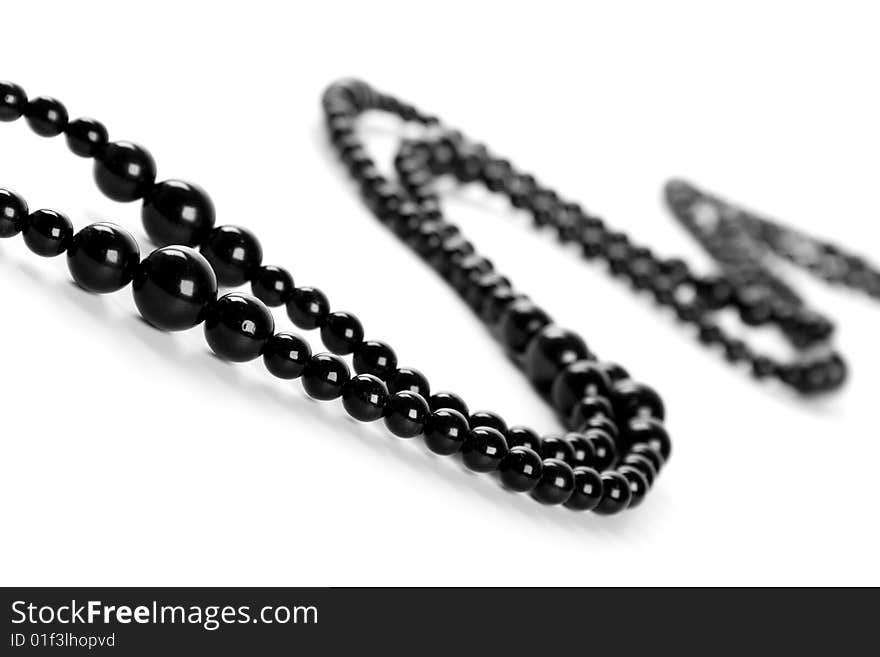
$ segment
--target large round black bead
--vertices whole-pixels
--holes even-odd
[[[551,322],[549,316],[528,299],[519,299],[510,304],[502,314],[499,326],[499,331],[503,344],[514,354],[521,354],[535,335],[545,326]]]
[[[68,124],[68,113],[64,105],[58,99],[43,96],[31,99],[27,104],[24,110],[24,114],[29,125],[36,134],[45,137],[53,137],[62,133]]]
[[[274,320],[271,313],[265,305],[257,299],[248,295],[235,293],[225,295],[212,304],[207,313],[204,325],[205,337],[211,349],[220,357],[235,362],[244,362],[252,360],[261,355],[266,343],[274,333]]]
[[[320,353],[313,355],[303,370],[302,383],[307,394],[312,398],[324,401],[335,399],[341,396],[343,387],[350,377],[349,369],[345,362],[337,356],[327,353]]]
[[[45,257],[52,257],[57,256],[64,252],[69,245],[73,235],[73,227],[71,221],[62,213],[52,210],[41,209],[31,213],[23,230],[23,238],[29,249],[36,254]]]
[[[251,288],[254,295],[270,307],[277,307],[285,304],[292,294],[294,289],[294,282],[290,273],[285,268],[269,265],[264,265],[259,268],[251,280]]]
[[[247,229],[231,225],[226,225],[213,228],[200,250],[215,270],[220,286],[235,287],[243,284],[251,279],[257,272],[261,264],[263,256],[261,245],[255,236]]]
[[[506,487],[518,492],[526,492],[534,489],[540,481],[543,468],[542,460],[538,454],[528,447],[522,446],[510,447],[508,452],[499,465],[499,472],[501,481]]]
[[[595,362],[587,360],[579,360],[568,365],[558,374],[551,387],[551,399],[554,407],[563,418],[569,418],[573,408],[585,396],[607,396],[610,388],[610,382],[607,375]]]
[[[634,508],[640,504],[644,499],[650,485],[646,476],[640,469],[630,465],[622,465],[617,471],[625,477],[629,484],[631,497],[628,508]]]
[[[66,139],[69,149],[76,155],[82,157],[95,157],[101,152],[108,142],[108,133],[106,127],[101,123],[91,118],[79,118],[69,123],[65,130]]]
[[[617,471],[607,471],[601,474],[602,486],[602,497],[599,503],[592,511],[602,515],[610,515],[618,513],[622,511],[628,507],[632,498],[632,494],[629,480]]]
[[[440,408],[434,410],[427,418],[424,429],[424,439],[427,446],[432,452],[442,455],[449,455],[459,452],[469,433],[468,420],[458,411],[451,408]]]
[[[305,366],[311,357],[311,349],[307,342],[300,337],[294,334],[282,332],[274,335],[267,341],[263,351],[263,358],[266,369],[276,377],[284,379],[295,379],[301,375]]]
[[[337,311],[329,314],[320,329],[321,337],[326,347],[332,352],[343,355],[352,353],[363,340],[364,330],[359,320],[350,313]]]
[[[352,417],[360,421],[368,422],[380,419],[384,414],[389,395],[385,384],[375,376],[368,374],[358,374],[350,379],[343,387],[342,394],[343,406]]]
[[[353,365],[356,372],[372,374],[383,380],[387,380],[397,369],[397,358],[390,346],[380,341],[366,341],[361,343],[356,347],[353,359]]]
[[[412,438],[423,432],[426,421],[430,413],[428,405],[422,396],[407,389],[392,393],[386,405],[385,424],[394,435],[404,438]]]
[[[594,509],[601,501],[603,493],[603,487],[601,475],[594,469],[590,467],[577,467],[573,469],[574,475],[574,490],[571,496],[565,504],[566,507],[574,510],[585,511]]]
[[[490,427],[481,426],[472,429],[461,450],[464,464],[470,469],[477,472],[490,472],[496,470],[508,451],[506,440],[500,432]]]
[[[133,280],[133,295],[135,303],[144,319],[157,328],[171,331],[191,328],[204,320],[209,305],[215,301],[217,292],[217,282],[213,271],[208,263],[201,255],[189,248],[180,246],[170,246],[156,250],[144,259],[136,271]]]
[[[287,314],[296,326],[302,329],[311,330],[321,325],[329,311],[329,302],[321,290],[311,287],[296,287],[286,305]]]
[[[166,180],[155,185],[144,201],[141,211],[141,217],[146,232],[150,239],[160,246],[176,244],[194,247],[202,244],[207,238],[214,226],[215,214],[213,203],[207,194],[197,185],[179,180]]]
[[[621,422],[638,417],[652,417],[662,421],[665,416],[664,404],[658,393],[646,385],[628,379],[614,383],[610,398],[613,405],[616,418]]]
[[[531,493],[533,498],[542,504],[553,505],[563,504],[570,498],[574,490],[575,479],[571,466],[567,463],[557,459],[551,458],[543,460],[541,478]]]
[[[28,220],[28,207],[25,201],[15,193],[5,189],[0,189],[0,238],[6,238],[14,236],[24,229]]]
[[[95,223],[84,228],[74,235],[67,250],[67,262],[69,270],[76,283],[90,292],[109,293],[117,291],[130,283],[139,264],[139,249],[137,243],[129,233],[118,226],[108,223]]]
[[[527,375],[539,391],[544,392],[548,391],[559,372],[572,362],[585,359],[589,356],[589,351],[583,339],[575,333],[554,325],[548,325],[532,338],[527,347],[524,358],[524,368]]]
[[[27,97],[25,92],[19,85],[5,81],[0,81],[0,121],[6,122],[13,121],[21,117],[27,105]]]
[[[151,189],[154,183],[156,174],[156,165],[150,153],[142,147],[131,142],[121,141],[108,144],[96,157],[93,170],[94,179],[98,187],[106,196],[115,201],[128,202],[144,197]]]

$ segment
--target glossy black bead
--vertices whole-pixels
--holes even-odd
[[[586,511],[594,509],[601,501],[603,494],[603,485],[602,478],[598,471],[591,467],[582,466],[573,468],[574,480],[573,493],[565,503],[566,507],[573,510]]]
[[[622,380],[614,384],[610,397],[615,413],[615,417],[624,422],[632,418],[648,416],[653,417],[662,421],[665,416],[665,409],[661,398],[652,388],[632,380]]]
[[[635,443],[629,447],[628,454],[644,458],[650,462],[658,475],[664,464],[664,460],[660,454],[659,449],[646,443]]]
[[[324,401],[335,399],[341,396],[343,387],[350,377],[348,366],[342,359],[335,355],[327,353],[319,353],[313,355],[309,360],[304,369],[301,378],[304,390],[312,398]]]
[[[259,268],[251,280],[251,287],[253,294],[269,307],[277,307],[285,304],[291,296],[295,286],[291,275],[285,268],[269,265],[264,265]]]
[[[130,202],[146,196],[153,186],[156,174],[156,165],[150,153],[142,147],[131,142],[122,141],[109,143],[96,157],[92,174],[98,187],[110,199],[120,202]]]
[[[621,462],[625,465],[633,467],[639,470],[644,476],[649,487],[653,484],[658,474],[654,465],[650,459],[643,454],[633,453],[628,453]]]
[[[504,436],[498,431],[490,427],[480,426],[471,430],[461,450],[463,461],[466,467],[475,472],[489,472],[497,470],[502,459],[506,456],[508,449]]]
[[[297,327],[307,330],[311,330],[321,325],[329,311],[329,303],[325,295],[319,289],[310,287],[296,287],[286,305],[287,314]]]
[[[372,374],[383,380],[387,380],[397,369],[397,357],[393,350],[383,341],[362,341],[355,349],[353,360],[355,372]]]
[[[52,210],[43,209],[31,213],[23,230],[23,238],[29,249],[36,254],[45,257],[52,257],[60,255],[69,247],[73,234],[73,226],[69,219],[62,213]]]
[[[394,435],[404,438],[412,438],[423,432],[427,418],[431,414],[427,403],[421,395],[408,390],[402,390],[392,393],[386,406],[385,424]]]
[[[542,438],[540,455],[545,459],[557,459],[571,464],[574,460],[574,449],[570,443],[562,437],[553,435],[549,435]]]
[[[375,376],[368,374],[358,374],[345,383],[342,392],[343,406],[351,417],[363,422],[370,422],[380,419],[385,414],[385,407],[389,397],[385,384]]]
[[[108,131],[102,123],[90,118],[80,118],[68,123],[65,130],[66,140],[69,150],[79,157],[95,157],[101,152],[108,142]]]
[[[507,454],[502,460],[498,468],[501,481],[507,488],[519,492],[525,492],[533,490],[538,484],[541,479],[543,464],[539,455],[529,447],[523,446],[510,447]]]
[[[625,430],[622,437],[630,446],[639,443],[645,443],[656,449],[665,463],[669,459],[671,452],[671,440],[662,422],[652,418],[638,418],[630,421]]]
[[[307,342],[298,335],[282,332],[274,335],[267,341],[263,351],[263,359],[266,369],[276,377],[284,379],[294,379],[300,377],[311,356],[311,349]]]
[[[424,427],[424,439],[427,446],[432,452],[442,455],[449,455],[459,452],[470,432],[467,418],[458,411],[451,408],[439,408],[433,410],[428,417]]]
[[[67,250],[67,262],[69,270],[76,283],[90,292],[103,293],[111,293],[123,288],[130,283],[139,264],[140,255],[137,243],[129,233],[116,225],[107,223],[96,223],[84,228],[74,235]]]
[[[268,308],[256,298],[249,295],[234,293],[222,296],[209,308],[204,324],[205,337],[211,349],[220,357],[235,362],[245,362],[255,359],[261,355],[267,341],[274,335],[274,319]]]
[[[145,231],[152,241],[161,246],[175,244],[197,247],[204,243],[214,227],[215,219],[215,210],[211,199],[203,189],[192,183],[171,179],[155,184],[144,200],[141,210],[141,218]]]
[[[576,361],[586,359],[589,355],[589,351],[583,339],[572,332],[555,325],[548,325],[535,335],[528,344],[524,358],[524,369],[526,374],[539,391],[547,392],[558,374],[569,364]]]
[[[593,395],[583,398],[576,404],[569,418],[568,427],[577,427],[584,426],[596,417],[614,418],[614,413],[613,408],[610,402],[607,398]]]
[[[612,384],[630,378],[628,371],[618,364],[611,362],[599,362],[598,365],[606,374],[609,380]]]
[[[473,413],[469,416],[469,422],[471,427],[484,426],[493,428],[505,435],[507,431],[507,424],[499,415],[493,412],[484,410],[480,410]]]
[[[499,287],[493,289],[485,298],[482,303],[480,309],[480,316],[485,323],[491,327],[495,326],[499,323],[502,316],[509,306],[514,302],[525,297],[523,295],[508,287]]]
[[[535,335],[550,322],[549,316],[528,299],[518,299],[509,305],[502,315],[499,325],[499,333],[502,341],[506,348],[515,354],[521,354]]]
[[[616,422],[606,417],[597,415],[578,426],[573,428],[579,432],[585,432],[594,429],[600,429],[607,433],[617,441],[620,432]]]
[[[630,501],[627,508],[634,508],[642,502],[649,489],[649,484],[645,475],[638,468],[628,465],[623,465],[617,470],[628,481],[630,492]]]
[[[605,471],[601,475],[603,493],[600,502],[593,510],[596,513],[602,515],[610,515],[618,513],[624,510],[629,506],[632,496],[629,480],[617,471]]]
[[[140,313],[147,322],[160,329],[172,331],[189,329],[203,321],[209,306],[216,299],[217,285],[214,273],[207,261],[194,250],[180,246],[169,246],[154,251],[143,260],[135,273],[133,281],[133,297]]]
[[[68,124],[68,113],[64,105],[55,98],[41,96],[29,100],[24,110],[24,114],[28,124],[36,134],[45,137],[54,137],[62,133]]]
[[[585,434],[579,433],[570,433],[565,436],[565,439],[572,448],[573,453],[571,461],[568,461],[573,468],[581,466],[596,467],[598,463],[598,459],[596,453],[596,448],[593,442],[589,440]]]
[[[13,121],[21,117],[27,105],[27,97],[25,92],[19,85],[6,81],[0,81],[0,121],[6,122]]]
[[[331,352],[343,355],[352,353],[363,340],[364,330],[359,320],[351,313],[337,311],[328,314],[320,329],[321,338],[325,345]]]
[[[557,412],[564,418],[570,417],[573,408],[582,399],[587,396],[608,396],[611,384],[606,373],[595,361],[581,360],[570,364],[560,372],[554,381],[551,388],[551,397],[552,403]]]
[[[595,462],[594,467],[600,472],[609,469],[617,459],[617,451],[616,444],[612,436],[605,431],[600,429],[593,428],[587,430],[583,433],[584,437],[593,445],[595,454]]]
[[[453,393],[440,391],[432,394],[429,399],[429,405],[431,409],[435,411],[442,408],[451,409],[457,411],[467,419],[470,415],[467,405],[459,396]]]
[[[389,378],[387,382],[388,386],[390,392],[409,391],[418,394],[424,399],[430,398],[430,386],[425,376],[418,370],[414,368],[398,368]]]
[[[543,504],[550,505],[564,504],[572,495],[574,491],[575,479],[573,471],[569,464],[556,458],[545,458],[542,463],[542,470],[540,480],[530,494],[534,499]]]
[[[257,273],[263,258],[262,248],[257,238],[248,230],[239,226],[226,225],[213,228],[199,250],[213,267],[221,286],[234,287],[241,285],[250,280]]]
[[[0,238],[6,238],[14,236],[23,230],[27,224],[28,218],[28,207],[25,201],[15,193],[5,189],[0,189]]]
[[[541,455],[541,439],[535,431],[525,426],[515,426],[508,429],[505,435],[509,447],[521,446],[530,448],[538,454]]]

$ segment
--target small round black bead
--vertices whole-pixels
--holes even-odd
[[[621,422],[637,417],[651,416],[662,421],[665,416],[664,404],[658,393],[646,385],[630,380],[623,380],[614,384],[610,396],[614,409],[615,415]]]
[[[600,429],[609,434],[616,441],[619,435],[619,431],[618,426],[615,421],[600,415],[598,415],[573,428],[579,432],[585,432],[594,429]]]
[[[290,273],[285,268],[269,265],[264,265],[259,268],[251,280],[251,287],[253,294],[269,307],[277,307],[283,305],[288,301],[294,290],[294,282]]]
[[[90,118],[79,118],[67,124],[65,131],[67,146],[75,155],[88,158],[97,156],[108,143],[108,131],[102,123]]]
[[[327,353],[319,353],[312,356],[304,368],[301,381],[306,392],[312,398],[325,401],[335,399],[341,396],[343,387],[350,377],[348,366],[342,359],[335,355]]]
[[[595,395],[586,397],[577,402],[570,416],[568,424],[569,427],[576,427],[583,426],[596,417],[600,416],[613,419],[614,415],[613,407],[607,398]]]
[[[648,460],[651,464],[658,475],[664,464],[664,461],[657,448],[646,443],[637,443],[629,446],[629,455],[639,456]]]
[[[386,406],[385,424],[394,435],[404,438],[412,438],[423,432],[426,421],[430,413],[427,403],[421,395],[407,390],[402,390],[392,393]]]
[[[607,374],[595,361],[581,360],[570,364],[560,372],[554,381],[551,388],[551,399],[554,407],[563,418],[569,418],[573,408],[582,399],[587,396],[603,396],[607,397],[610,389],[610,382]]]
[[[282,332],[274,335],[266,342],[263,353],[264,364],[267,370],[276,377],[284,379],[295,379],[302,375],[303,370],[311,357],[311,350],[307,342],[295,334]]]
[[[23,238],[29,249],[36,254],[45,257],[52,257],[60,255],[69,247],[73,234],[73,227],[71,221],[62,213],[52,210],[43,209],[31,213],[23,230]]]
[[[27,224],[28,218],[28,207],[25,201],[15,193],[5,189],[0,189],[0,238],[5,238],[12,237],[23,230]],[[0,90],[0,95],[2,95],[2,90]]]
[[[598,505],[592,510],[598,514],[605,515],[610,515],[618,513],[624,510],[629,506],[632,496],[629,480],[617,471],[606,471],[601,474],[602,486],[603,491],[602,498]]]
[[[420,371],[413,368],[398,368],[387,380],[389,392],[408,391],[419,394],[424,399],[430,398],[430,387],[426,378]]]
[[[36,134],[45,137],[54,137],[62,133],[68,124],[68,113],[64,105],[55,98],[42,96],[31,99],[23,110],[28,124]]]
[[[573,452],[572,460],[570,462],[573,468],[583,466],[592,467],[596,467],[598,462],[595,445],[584,434],[578,433],[570,433],[566,435],[565,439],[572,448]]]
[[[543,459],[554,459],[563,461],[570,464],[574,463],[575,454],[573,446],[566,440],[561,437],[553,435],[543,437],[541,444],[541,449],[540,454]]]
[[[392,348],[382,341],[363,341],[355,348],[353,363],[355,371],[359,373],[368,373],[386,381],[397,369],[397,357]]]
[[[588,511],[593,509],[600,503],[603,493],[603,485],[601,475],[593,467],[574,467],[574,489],[572,494],[565,504],[567,508],[580,511]]]
[[[524,369],[526,374],[539,391],[545,392],[549,390],[558,373],[570,363],[587,358],[589,354],[587,347],[582,338],[574,333],[554,325],[548,325],[535,335],[528,344],[524,357]]]
[[[643,454],[633,453],[628,453],[623,460],[623,464],[638,469],[644,476],[647,482],[648,486],[651,486],[657,477],[657,471],[655,466],[649,458]]]
[[[449,455],[459,452],[470,431],[467,419],[459,412],[451,408],[439,408],[432,411],[426,421],[424,428],[424,439],[427,446],[432,452],[442,455]]]
[[[286,305],[287,314],[296,326],[302,329],[311,330],[321,325],[329,311],[329,303],[326,296],[319,289],[310,287],[296,287]]]
[[[25,92],[19,85],[6,81],[0,81],[0,121],[6,122],[13,121],[21,117],[24,112],[27,105],[27,97]]]
[[[541,439],[535,431],[527,427],[521,426],[515,426],[508,429],[505,435],[509,447],[521,446],[530,448],[538,454],[541,455]]]
[[[595,454],[595,463],[594,467],[601,472],[611,467],[617,459],[617,451],[616,444],[612,436],[604,430],[593,428],[585,431],[583,435],[593,446]]]
[[[572,495],[574,491],[575,479],[573,471],[569,464],[561,460],[553,458],[544,458],[542,465],[542,471],[540,479],[531,494],[534,499],[543,504],[550,505],[564,504]]]
[[[116,225],[108,223],[96,223],[84,228],[74,235],[67,250],[67,262],[69,270],[76,283],[90,292],[103,293],[111,293],[123,288],[130,283],[139,264],[139,249],[137,243],[129,233]]]
[[[498,431],[490,427],[480,426],[471,430],[461,450],[463,461],[466,467],[475,472],[488,472],[495,471],[508,451],[505,437]]]
[[[600,362],[598,364],[599,368],[603,370],[612,384],[630,378],[628,371],[618,364],[611,362]]]
[[[255,359],[261,355],[267,341],[272,337],[274,329],[274,321],[271,313],[263,303],[249,295],[233,293],[222,296],[209,308],[204,325],[205,337],[211,349],[220,357],[235,362],[245,362]]]
[[[541,479],[543,464],[539,455],[529,447],[523,446],[510,447],[508,452],[499,465],[499,472],[501,481],[507,488],[519,492],[527,492],[533,490],[538,484]]]
[[[385,414],[385,407],[389,397],[385,384],[375,376],[368,374],[358,374],[350,379],[344,386],[342,392],[343,405],[351,417],[363,422],[370,422],[380,419]]]
[[[321,337],[325,345],[331,352],[343,355],[352,353],[363,340],[364,330],[359,320],[350,313],[337,311],[328,314],[320,329]]]
[[[248,230],[239,226],[225,225],[214,228],[200,248],[201,253],[211,264],[214,269],[220,286],[233,287],[241,285],[248,281],[257,273],[263,258],[262,248],[257,238]]]
[[[92,174],[98,187],[110,199],[120,202],[130,202],[146,196],[153,186],[156,174],[156,165],[150,153],[142,147],[131,142],[121,141],[108,144],[96,157]]]
[[[502,314],[499,325],[499,332],[503,343],[513,354],[521,354],[535,335],[550,322],[549,316],[528,299],[519,299],[510,304]]]
[[[469,422],[471,427],[484,426],[494,428],[504,436],[507,431],[507,424],[499,415],[494,412],[483,410],[473,412],[469,417]]]
[[[432,410],[437,410],[443,408],[452,409],[458,412],[467,419],[470,415],[466,403],[456,394],[449,392],[438,392],[432,394],[429,399],[429,405]]]
[[[141,218],[145,231],[152,241],[161,246],[176,244],[194,247],[201,245],[208,237],[215,224],[215,211],[212,201],[205,191],[193,183],[172,179],[157,183],[144,200],[141,210]]]
[[[634,508],[642,502],[649,488],[649,484],[646,477],[638,468],[628,465],[623,465],[617,470],[628,481],[631,497],[628,508]]]
[[[637,418],[629,422],[623,437],[627,444],[633,445],[637,443],[645,443],[653,447],[660,455],[665,463],[669,459],[671,451],[671,440],[662,423],[658,420],[651,418]]]
[[[154,251],[145,258],[135,272],[133,283],[133,297],[140,313],[147,322],[162,330],[186,330],[203,321],[209,306],[216,299],[217,285],[214,273],[207,261],[194,250],[181,246],[169,246]]]

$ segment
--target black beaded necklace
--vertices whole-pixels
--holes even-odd
[[[550,227],[562,242],[576,243],[587,259],[603,258],[613,273],[672,309],[683,322],[695,325],[701,342],[720,345],[728,361],[749,363],[756,378],[774,377],[805,394],[837,389],[846,377],[843,362],[835,352],[783,364],[758,353],[723,331],[711,316],[722,307],[734,307],[748,325],[776,324],[798,351],[813,353],[832,334],[831,322],[811,310],[765,263],[770,251],[836,281],[880,297],[880,275],[862,260],[768,220],[739,210],[682,182],[669,183],[666,194],[672,210],[722,266],[717,277],[696,277],[682,260],[660,258],[595,217],[458,132],[442,129],[438,120],[356,79],[330,85],[322,101],[331,140],[358,185],[370,210],[451,284],[493,333],[558,414],[568,433],[540,436],[528,427],[512,427],[491,411],[470,412],[464,401],[452,392],[431,392],[427,379],[416,369],[399,366],[394,351],[382,341],[366,340],[360,321],[351,313],[334,311],[319,288],[296,286],[289,271],[263,263],[260,242],[247,228],[215,225],[213,203],[199,186],[178,180],[156,181],[156,166],[148,150],[129,142],[110,142],[104,125],[86,117],[69,122],[65,106],[51,97],[28,98],[19,85],[0,81],[0,122],[25,117],[32,130],[45,138],[65,134],[71,152],[94,160],[94,179],[105,196],[120,202],[142,201],[141,215],[147,234],[160,247],[141,260],[137,243],[124,229],[109,223],[95,223],[75,233],[68,217],[53,210],[30,211],[15,193],[0,189],[0,238],[22,233],[27,246],[40,256],[66,255],[71,276],[86,291],[110,294],[132,283],[134,300],[141,315],[158,330],[186,330],[203,322],[207,343],[216,354],[233,362],[262,358],[271,374],[283,379],[301,379],[307,395],[320,400],[340,399],[350,416],[365,422],[382,419],[393,434],[406,439],[421,435],[429,449],[441,455],[460,454],[467,469],[497,473],[506,488],[531,494],[538,502],[611,515],[641,503],[671,452],[662,399],[652,388],[633,381],[621,366],[598,360],[578,335],[554,325],[548,314],[514,288],[442,213],[434,180],[448,173],[462,182],[479,182],[530,212],[537,227]],[[356,133],[357,116],[366,110],[382,110],[425,126],[423,138],[403,141],[394,161],[398,183],[381,175]],[[304,330],[318,329],[328,353],[313,354],[308,343],[296,333],[276,332],[271,308],[284,305],[293,324]],[[218,286],[235,287],[249,282],[254,296],[234,292],[217,298]],[[341,356],[351,355],[355,376]]]

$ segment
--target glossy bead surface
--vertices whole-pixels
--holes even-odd
[[[205,191],[195,184],[179,180],[166,180],[154,185],[144,200],[141,210],[141,217],[144,228],[151,240],[160,246],[173,244],[197,247],[205,241],[213,228],[215,221],[215,211],[213,203]]]
[[[593,467],[574,467],[574,484],[572,494],[565,503],[566,507],[573,510],[584,511],[592,510],[600,503],[603,493],[603,485],[601,476]]]
[[[383,417],[389,396],[385,384],[375,376],[368,374],[358,374],[345,383],[342,392],[343,406],[351,417],[362,422],[369,422],[377,420]]]
[[[651,388],[643,384],[630,380],[623,380],[614,384],[611,393],[611,399],[616,417],[623,421],[638,417],[652,417],[662,421],[665,416],[664,405],[659,395]]]
[[[671,452],[671,440],[663,424],[658,420],[651,418],[639,418],[631,421],[627,427],[623,437],[628,444],[645,443],[654,448],[660,455],[665,463],[669,459]]]
[[[251,280],[251,287],[253,294],[269,307],[277,307],[283,305],[288,301],[294,290],[294,282],[290,273],[282,267],[264,265],[259,268]]]
[[[613,384],[619,381],[625,380],[630,378],[628,371],[618,364],[613,362],[604,361],[598,363],[599,368],[605,372],[610,382]]]
[[[526,374],[539,391],[545,392],[549,390],[556,376],[570,363],[587,358],[589,352],[585,343],[581,337],[572,332],[555,325],[548,325],[535,335],[528,344],[524,357],[524,369]]]
[[[501,316],[499,327],[499,334],[504,345],[512,352],[516,354],[522,353],[535,335],[545,326],[551,322],[549,316],[528,299],[518,299],[509,305]]]
[[[430,388],[426,377],[418,370],[414,368],[398,368],[389,378],[387,382],[388,386],[390,392],[407,391],[415,393],[427,400],[430,396]]]
[[[573,428],[583,426],[596,417],[600,416],[613,419],[614,415],[613,407],[607,398],[599,396],[588,396],[577,402],[570,415],[569,419],[568,426]]]
[[[646,477],[638,468],[628,465],[623,465],[617,470],[628,482],[630,493],[630,501],[627,508],[634,508],[640,504],[644,499],[649,489],[649,485]]]
[[[343,355],[352,353],[363,340],[364,330],[359,320],[350,313],[337,311],[328,314],[320,329],[321,338],[325,345],[331,352]]]
[[[586,435],[579,433],[570,433],[565,436],[566,441],[572,448],[572,456],[571,461],[567,461],[574,468],[582,466],[593,467],[597,467],[598,461],[595,444],[589,440]]]
[[[335,399],[341,396],[343,387],[350,377],[349,369],[345,362],[337,356],[327,353],[317,353],[310,358],[303,371],[301,380],[305,391],[312,398],[324,401]]]
[[[225,295],[209,306],[204,325],[205,337],[211,349],[220,357],[235,362],[245,362],[255,359],[261,355],[265,345],[274,332],[274,320],[271,313],[264,304],[252,296],[234,293]]]
[[[434,453],[442,455],[449,455],[459,452],[468,436],[470,431],[467,419],[458,411],[451,408],[439,408],[433,410],[427,418],[424,428],[424,438],[426,446]]]
[[[585,432],[594,429],[600,429],[608,434],[617,441],[619,434],[619,429],[616,422],[606,417],[599,415],[598,414],[575,428],[576,431],[581,432]]]
[[[540,481],[543,468],[542,460],[536,452],[525,446],[510,447],[507,454],[502,460],[498,468],[501,481],[507,488],[519,492],[526,492],[534,489]]]
[[[651,460],[643,454],[629,453],[623,458],[622,464],[633,467],[639,470],[644,476],[649,487],[653,484],[657,476],[657,471]]]
[[[133,237],[126,231],[115,225],[107,223],[96,223],[84,228],[74,235],[67,250],[67,262],[70,273],[78,285],[91,292],[102,293],[111,293],[123,288],[130,283],[139,264],[139,248]]]
[[[329,303],[325,295],[319,289],[311,287],[296,287],[286,305],[287,314],[296,326],[302,329],[311,330],[319,326],[324,320],[329,311]]]
[[[629,454],[639,456],[645,458],[650,462],[657,474],[659,474],[664,464],[664,461],[658,449],[653,446],[646,443],[635,443],[629,447]]]
[[[386,406],[385,424],[394,435],[404,438],[412,438],[423,432],[426,421],[430,413],[427,403],[421,395],[407,390],[402,390],[392,393]]]
[[[88,158],[97,156],[108,143],[108,131],[102,123],[90,118],[80,118],[68,123],[65,132],[66,140],[69,150],[78,156]]]
[[[151,190],[156,177],[156,166],[151,154],[141,146],[130,142],[122,141],[108,144],[95,159],[93,175],[98,188],[110,199],[120,202],[130,202],[143,197]]]
[[[576,404],[586,396],[607,396],[610,389],[610,382],[606,374],[594,361],[581,360],[572,363],[562,370],[553,382],[551,390],[551,398],[553,406],[563,418],[568,418]]]
[[[216,299],[217,283],[211,267],[201,255],[189,248],[180,246],[169,246],[157,250],[148,255],[136,270],[133,280],[133,297],[140,313],[147,322],[160,329],[172,331],[189,329],[203,321],[209,305]]]
[[[214,268],[220,286],[233,287],[241,285],[248,281],[257,273],[263,258],[262,248],[256,237],[247,229],[229,224],[213,228],[199,250]]]
[[[553,458],[545,458],[542,463],[542,471],[540,479],[531,494],[534,499],[543,504],[550,505],[564,504],[571,496],[574,491],[575,480],[572,468],[566,462]]]
[[[19,85],[6,81],[0,81],[0,121],[6,122],[13,121],[21,117],[27,105],[27,97],[25,92]]]
[[[482,426],[471,430],[461,450],[463,461],[466,467],[475,472],[490,472],[498,469],[500,463],[508,451],[506,441],[503,435],[494,428]]]
[[[263,351],[263,359],[265,367],[270,373],[279,378],[288,380],[298,378],[311,358],[311,349],[307,342],[298,335],[282,332],[274,335],[268,339]]]
[[[384,341],[363,341],[356,347],[353,359],[355,372],[372,374],[383,380],[387,380],[397,369],[397,357],[393,350]]]
[[[574,450],[571,444],[562,437],[554,435],[549,435],[542,438],[540,455],[545,459],[554,459],[563,461],[570,464],[574,462]]]
[[[435,411],[442,408],[451,409],[457,411],[467,419],[470,415],[466,403],[457,395],[453,393],[440,391],[432,394],[429,399],[429,405],[431,409]]]
[[[603,494],[599,503],[593,510],[595,513],[603,515],[610,515],[618,513],[624,510],[629,506],[632,496],[629,480],[617,471],[605,471],[601,475]]]
[[[528,447],[540,455],[541,453],[541,439],[535,431],[525,426],[515,426],[508,429],[505,435],[509,447],[519,446]]]
[[[68,114],[64,105],[55,98],[43,96],[31,99],[27,104],[24,111],[28,126],[38,135],[45,137],[54,137],[62,133],[67,126]]]
[[[28,220],[28,207],[25,201],[15,193],[5,189],[0,189],[0,238],[6,238],[14,236],[24,229]]]
[[[52,257],[57,256],[64,252],[69,245],[73,235],[73,226],[69,219],[62,213],[52,210],[41,209],[31,213],[23,230],[23,238],[29,249],[36,254],[45,257]]]
[[[480,410],[473,413],[469,416],[469,422],[471,427],[484,426],[494,428],[503,435],[507,433],[507,426],[505,421],[497,414],[493,412],[484,410]]]
[[[615,442],[612,436],[605,431],[600,429],[589,429],[582,434],[593,445],[595,456],[595,462],[594,466],[600,473],[611,467],[617,458],[617,450]]]

